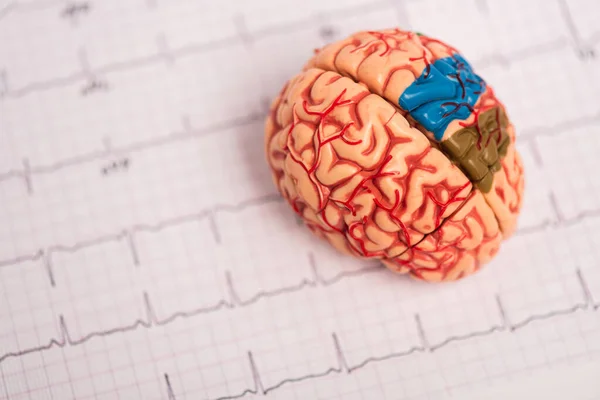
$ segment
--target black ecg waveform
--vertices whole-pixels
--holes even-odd
[[[600,121],[600,109],[595,113],[564,121],[557,123],[551,126],[539,126],[530,128],[518,135],[518,140],[531,140],[536,138],[549,136],[550,137],[576,129],[589,127],[591,125],[597,125]]]
[[[263,196],[245,201],[234,205],[217,204],[208,209],[201,210],[195,213],[175,217],[152,224],[137,224],[118,232],[80,241],[70,245],[53,245],[30,254],[20,255],[10,259],[0,260],[0,268],[14,266],[26,261],[37,261],[41,259],[52,287],[57,286],[53,270],[52,255],[58,253],[74,253],[80,250],[105,243],[126,240],[134,265],[139,266],[139,256],[135,241],[135,234],[143,232],[159,232],[167,228],[199,220],[208,219],[209,227],[217,244],[221,243],[221,236],[214,219],[214,215],[221,212],[239,212],[249,207],[284,201],[279,194],[268,194]],[[555,196],[551,191],[548,196],[556,218],[544,220],[538,224],[519,228],[515,235],[520,236],[563,226],[570,226],[580,223],[586,219],[600,217],[600,209],[585,210],[567,219],[560,210]]]
[[[21,1],[15,0],[10,2],[0,9],[0,21],[11,13],[18,11],[27,11],[40,10],[49,8],[64,4],[65,2],[64,0],[26,1]]]
[[[195,213],[178,216],[151,224],[137,224],[118,232],[80,241],[70,245],[53,245],[30,254],[20,255],[10,259],[0,260],[0,268],[14,266],[26,261],[35,261],[42,260],[44,268],[52,287],[56,287],[56,282],[52,260],[53,253],[74,253],[83,249],[111,242],[117,242],[125,240],[132,257],[133,265],[139,266],[139,256],[135,241],[135,235],[144,232],[156,233],[168,228],[198,220],[207,219],[214,239],[217,244],[221,244],[221,235],[214,219],[215,214],[223,212],[239,212],[249,207],[284,201],[279,194],[268,194],[263,196],[247,200],[234,205],[217,204],[208,209],[201,210]],[[514,235],[518,236],[527,235],[553,228],[572,226],[588,219],[600,217],[600,209],[585,210],[569,218],[565,217],[559,207],[555,196],[551,191],[548,195],[555,217],[544,220],[536,225],[520,227]]]
[[[89,13],[92,8],[91,4],[88,2],[80,2],[78,3],[73,2],[66,4],[60,14],[61,17],[70,19],[75,20],[77,19],[79,15]]]
[[[307,23],[313,23],[313,17],[308,20],[302,20],[297,23],[287,23],[283,26],[271,27],[251,33],[244,29],[242,33],[212,42],[194,44],[171,50],[165,48],[166,38],[164,34],[159,35],[159,50],[156,54],[144,56],[140,58],[104,65],[92,71],[84,57],[81,71],[70,75],[44,81],[30,83],[16,90],[9,90],[7,80],[7,71],[1,71],[5,87],[0,96],[19,97],[31,92],[66,85],[82,79],[92,80],[82,90],[82,94],[87,95],[90,91],[107,88],[107,83],[96,78],[98,74],[106,75],[107,73],[125,70],[180,57],[193,53],[197,53],[241,42],[253,41],[252,37],[258,37],[279,33],[283,30],[292,30],[304,28]],[[572,18],[568,5],[564,0],[559,0],[560,11],[571,36],[571,44],[567,38],[559,38],[547,43],[537,44],[505,54],[491,54],[473,63],[481,69],[490,65],[499,64],[507,65],[512,62],[526,59],[534,55],[538,55],[562,49],[571,45],[578,48],[580,54],[593,54],[593,47],[600,39],[600,30],[591,34],[587,44],[583,44]],[[106,151],[102,150],[58,161],[52,164],[12,169],[0,174],[0,182],[13,178],[23,179],[30,193],[32,192],[31,175],[52,172],[67,166],[79,164],[107,157]],[[190,131],[179,134],[169,135],[146,142],[141,142],[116,150],[121,154],[147,147],[152,147],[167,141],[175,140],[177,136],[189,136]],[[338,13],[353,15],[372,11],[380,7],[388,7],[388,2],[376,2],[334,11]],[[556,128],[562,131],[573,126],[579,126],[589,120],[598,121],[599,113],[591,117],[587,116],[579,119],[558,124]],[[73,3],[62,12],[69,16],[75,10],[88,12],[91,7],[89,3],[84,2],[80,4]],[[14,1],[0,11],[0,18],[12,11],[25,5]],[[522,134],[523,138],[535,138],[534,134]],[[35,8],[36,2],[26,5],[30,8]],[[192,134],[196,136],[203,134],[204,130]],[[251,114],[250,119],[255,120],[257,116]],[[543,134],[549,130],[544,128]]]
[[[309,263],[313,277],[304,279],[295,285],[268,290],[260,291],[247,299],[243,299],[237,294],[231,274],[226,270],[225,279],[229,300],[222,300],[212,305],[186,311],[179,311],[161,319],[157,316],[147,293],[142,293],[145,317],[137,319],[128,325],[90,333],[77,339],[71,337],[64,316],[58,316],[60,336],[50,340],[47,344],[14,352],[10,352],[0,356],[0,362],[12,357],[17,357],[50,349],[81,345],[95,337],[101,337],[135,330],[141,328],[166,325],[180,318],[188,318],[221,310],[248,306],[262,299],[300,291],[306,288],[325,287],[335,284],[343,279],[387,270],[379,265],[355,271],[342,272],[332,278],[324,278],[319,274],[313,256],[309,253]],[[51,264],[51,254],[58,252],[73,252],[109,241],[128,239],[135,265],[139,264],[137,252],[134,244],[133,235],[140,232],[157,232],[172,226],[204,218],[210,218],[217,212],[237,212],[251,206],[281,201],[281,197],[274,194],[245,201],[235,205],[227,205],[221,204],[194,214],[182,216],[152,224],[139,224],[119,233],[79,242],[71,246],[53,246],[30,255],[21,256],[11,260],[0,262],[0,267],[12,265],[28,260],[37,260],[43,258],[51,284],[56,286]],[[429,349],[433,351],[453,341],[464,340],[471,337],[488,335],[494,332],[507,330],[514,331],[536,320],[541,320],[589,308],[597,309],[599,305],[594,303],[588,287],[579,269],[577,275],[584,297],[584,301],[566,309],[552,311],[547,313],[533,315],[511,325],[507,321],[506,315],[498,298],[499,311],[505,324],[484,331],[474,332],[460,336],[452,336],[435,345],[428,345],[418,315],[416,319],[420,334]],[[570,225],[594,216],[600,216],[600,210],[584,212],[571,219],[565,219],[558,207],[552,192],[549,198],[556,215],[556,221],[551,222],[545,221],[538,226],[524,228],[517,233],[521,234],[544,230],[551,226]]]
[[[71,245],[53,245],[27,255],[22,255],[6,260],[0,260],[0,268],[4,267],[13,266],[26,261],[37,261],[41,259],[52,287],[57,286],[53,270],[52,255],[58,253],[74,253],[83,249],[111,242],[126,240],[131,254],[134,265],[139,266],[139,257],[135,241],[135,235],[144,232],[158,232],[167,228],[198,220],[209,219],[209,224],[216,241],[220,242],[220,235],[217,227],[213,220],[213,216],[218,213],[232,213],[239,212],[250,207],[272,203],[282,202],[283,198],[276,194],[268,194],[232,205],[224,204],[217,204],[207,209],[194,213],[163,220],[153,224],[137,224],[116,233],[108,234],[77,242]]]
[[[176,400],[176,397],[173,391],[170,381],[169,375],[165,373],[164,376],[165,381],[167,389],[167,396],[168,400]]]
[[[238,125],[252,123],[265,116],[263,112],[259,112],[235,119],[227,123],[196,130],[187,130],[183,132],[175,132],[171,134],[146,141],[141,141],[115,150],[109,153],[104,149],[57,161],[51,164],[30,167],[24,164],[29,162],[26,157],[23,161],[24,165],[22,169],[16,168],[0,173],[0,182],[14,178],[19,178],[24,180],[29,192],[32,193],[31,175],[42,174],[54,172],[66,167],[86,163],[100,159],[104,159],[113,154],[126,155],[146,148],[159,146],[187,138],[202,136]],[[549,43],[537,44],[529,48],[517,50],[514,54],[504,55],[490,55],[476,63],[481,68],[491,64],[500,63],[524,59],[531,56],[557,50],[568,45],[568,40],[563,38]],[[519,136],[524,140],[531,140],[540,135],[549,135],[598,122],[600,118],[600,112],[591,115],[559,123],[552,127],[536,127],[529,130],[533,133],[524,132]],[[130,63],[120,62],[113,66],[109,65],[98,69],[97,72],[105,73],[114,70],[122,70],[128,63],[132,66],[143,65],[148,62],[161,61],[166,57],[163,50],[153,57],[145,57],[143,61],[135,60]],[[85,66],[81,73],[74,74],[70,79],[63,78],[47,82],[31,84],[35,87],[55,86],[52,82],[62,84],[96,75]],[[86,94],[93,90],[106,89],[108,84],[93,78],[82,90],[82,94]],[[600,40],[600,31],[591,36],[596,40]],[[167,58],[172,59],[179,56],[171,52]],[[6,70],[2,75],[6,87]],[[6,95],[13,93],[8,91],[2,91]],[[199,47],[204,50],[204,45]]]
[[[577,56],[584,60],[593,59],[596,57],[596,53],[593,47],[597,39],[598,41],[599,32],[594,32],[589,40],[585,43],[582,39],[579,30],[575,22],[569,6],[567,0],[557,0],[560,11],[566,27],[568,31],[574,47],[577,52]]]
[[[155,313],[147,293],[142,293],[145,317],[136,320],[128,325],[90,333],[77,339],[72,338],[68,330],[66,321],[62,315],[58,316],[60,334],[58,338],[54,338],[44,345],[5,354],[0,356],[0,363],[9,358],[47,350],[55,347],[78,346],[95,337],[101,337],[119,333],[123,333],[141,328],[149,328],[168,324],[179,318],[188,318],[198,315],[214,312],[222,309],[248,306],[262,299],[299,291],[311,287],[326,287],[336,283],[343,279],[387,270],[379,265],[355,271],[346,271],[327,279],[319,275],[313,255],[309,255],[309,261],[312,277],[304,279],[297,284],[270,290],[259,291],[248,299],[241,299],[235,289],[233,279],[229,272],[225,271],[225,280],[228,290],[229,300],[222,300],[212,305],[186,311],[180,311],[161,319]],[[70,246],[55,245],[30,255],[21,256],[7,261],[0,261],[0,267],[15,265],[23,261],[43,259],[52,287],[56,285],[51,263],[51,257],[53,253],[63,252],[72,253],[88,247],[111,241],[127,239],[135,266],[140,264],[133,237],[136,232],[157,232],[176,225],[204,218],[212,218],[216,212],[236,212],[252,206],[282,201],[280,195],[272,194],[249,200],[233,205],[220,204],[194,214],[177,217],[154,224],[139,224],[118,233],[79,242]],[[535,232],[562,225],[570,225],[594,216],[600,216],[600,210],[582,213],[571,219],[565,219],[558,207],[552,194],[550,194],[556,215],[556,221],[544,221],[541,225],[524,228],[516,233],[521,234]],[[511,326],[512,331],[533,321],[574,312],[592,305],[596,309],[597,305],[593,303],[592,297],[579,270],[578,277],[586,302],[564,310],[553,311],[547,314],[534,315]],[[498,330],[498,327],[494,327],[489,331],[471,333],[464,336],[450,337],[441,343],[430,347],[434,349],[456,340],[463,340],[468,337],[486,335]],[[217,230],[215,237],[216,242],[220,240]],[[504,320],[505,314],[499,305]]]
[[[166,135],[147,140],[135,142],[123,146],[108,149],[104,148],[64,159],[48,164],[31,166],[27,158],[23,159],[23,168],[19,169],[12,169],[6,172],[0,173],[0,182],[15,178],[19,178],[24,180],[30,194],[33,192],[31,181],[32,176],[53,173],[66,168],[119,156],[129,156],[133,154],[144,150],[174,143],[180,141],[198,138],[220,133],[227,130],[252,124],[258,122],[266,115],[262,111],[253,113],[208,126],[203,128],[194,128],[189,125],[189,120],[185,115],[182,118],[184,129],[180,131],[175,131]]]
[[[29,194],[33,194],[32,176],[53,173],[63,169],[101,160],[117,157],[127,157],[144,150],[171,144],[180,141],[204,137],[224,131],[256,123],[263,119],[265,115],[265,105],[262,111],[253,113],[201,128],[191,127],[187,116],[182,117],[184,129],[180,131],[174,131],[166,135],[146,140],[135,142],[116,148],[104,148],[64,159],[48,164],[30,166],[28,158],[22,159],[23,167],[9,170],[0,174],[0,183],[15,178],[22,179],[25,183]],[[520,140],[532,142],[538,137],[551,136],[596,124],[600,121],[600,110],[595,113],[577,118],[560,122],[552,126],[541,126],[533,127],[522,132],[519,136]],[[536,160],[540,165],[542,160]],[[541,157],[538,153],[536,157]]]
[[[273,26],[258,30],[254,32],[239,31],[239,23],[234,24],[238,30],[235,34],[210,41],[203,41],[189,44],[171,49],[161,48],[163,44],[159,38],[167,36],[161,33],[157,42],[157,53],[149,54],[130,59],[107,64],[94,68],[93,71],[83,68],[79,71],[51,79],[31,82],[13,90],[7,91],[4,96],[10,98],[19,98],[34,92],[47,90],[67,85],[99,75],[105,76],[110,73],[124,71],[159,63],[169,62],[173,60],[191,55],[198,54],[241,44],[248,44],[255,40],[265,36],[277,35],[283,32],[291,32],[305,30],[315,22],[313,16],[292,22],[287,22],[283,25]],[[375,12],[381,7],[390,7],[390,2],[378,0],[373,2],[330,12],[323,12],[322,14],[362,15],[366,13]],[[0,20],[2,17],[2,12],[6,13],[17,8],[10,5],[0,11]],[[237,18],[239,16],[234,16],[234,23]]]
[[[584,301],[568,308],[530,316],[516,323],[510,323],[498,296],[497,301],[502,323],[485,330],[447,338],[439,343],[429,344],[419,316],[415,314],[415,322],[422,343],[405,351],[365,359],[351,366],[347,361],[337,334],[332,332],[332,340],[336,356],[336,360],[332,367],[321,372],[283,380],[268,386],[263,383],[253,352],[247,352],[249,368],[255,385],[237,395],[222,397],[218,399],[235,399],[251,394],[267,394],[287,384],[318,378],[333,374],[351,373],[371,363],[408,356],[418,352],[433,352],[453,342],[492,334],[496,332],[512,332],[536,321],[573,313],[580,310],[597,310],[599,306],[593,299],[581,272],[576,270],[584,295]],[[327,286],[353,276],[359,276],[383,270],[375,267],[351,272],[345,272],[328,279],[321,278],[313,262],[312,267],[313,277],[302,280],[296,285],[268,291],[261,291],[247,299],[241,299],[235,290],[231,274],[226,271],[225,278],[230,296],[230,300],[222,300],[211,306],[188,311],[177,312],[163,319],[157,317],[147,292],[142,294],[145,316],[135,321],[131,325],[90,333],[78,339],[71,338],[65,319],[61,314],[58,318],[59,334],[57,339],[51,339],[48,345],[0,356],[0,363],[8,358],[53,348],[80,345],[93,338],[144,328],[167,324],[179,318],[186,318],[223,309],[248,306],[262,299],[294,292],[310,287]],[[55,285],[50,256],[57,252],[76,252],[83,248],[114,240],[127,240],[131,248],[134,264],[139,264],[133,233],[141,231],[159,231],[165,227],[200,218],[208,218],[214,224],[212,218],[213,212],[231,210],[233,206],[218,206],[210,210],[161,222],[154,225],[136,225],[129,230],[77,243],[71,246],[53,246],[30,255],[21,256],[7,262],[0,261],[0,267],[28,260],[43,259],[52,285]],[[51,173],[65,167],[101,159],[114,154],[101,151],[59,161],[51,165],[31,167],[26,159],[22,169],[12,170],[0,175],[0,181],[15,177],[24,179],[30,193],[32,193],[31,174]],[[566,40],[560,39],[552,42],[536,45],[508,56],[492,55],[478,63],[485,66],[498,62],[508,64],[518,59],[530,57],[532,53],[542,54],[569,46]],[[70,84],[77,80],[89,78],[89,72],[83,71],[74,75],[44,82],[35,82],[13,91],[8,90],[8,84],[3,92],[6,97],[19,97],[35,91]],[[185,138],[204,135],[208,130],[178,133],[114,150],[122,154],[160,145]],[[157,62],[164,62],[166,56],[163,51],[158,54],[143,58],[100,67],[97,72],[104,73],[123,70]],[[578,222],[588,217],[600,215],[600,209],[581,213],[568,221],[558,211],[556,221],[546,221],[541,225],[521,230],[520,233],[542,230],[552,226]],[[240,38],[228,38],[213,44],[198,44],[168,52],[169,58],[178,57],[237,42]],[[164,374],[168,399],[175,399],[176,395],[168,374]],[[594,123],[600,120],[600,113],[588,118],[569,122],[579,124]],[[82,88],[82,94],[104,87],[102,81]],[[0,19],[20,4],[15,1],[0,11]],[[370,4],[356,9],[356,13],[362,14],[374,5]],[[552,131],[560,132],[567,128],[566,123],[557,125]],[[284,27],[278,27],[261,33],[277,33]],[[261,116],[249,116],[247,121],[254,122]],[[590,43],[595,43],[600,34],[594,34]],[[569,18],[568,9],[562,10],[564,18]],[[540,129],[540,135],[549,134],[547,129]],[[220,242],[218,231],[214,226],[216,240]],[[577,40],[577,33],[571,28],[571,35]],[[527,140],[537,134],[523,135]],[[302,24],[298,23],[293,29],[301,29]]]
[[[500,323],[483,330],[475,331],[460,335],[449,336],[437,343],[431,344],[424,328],[419,314],[413,315],[420,343],[398,352],[393,352],[378,356],[370,356],[354,364],[349,363],[344,353],[339,337],[335,332],[331,334],[332,343],[334,350],[335,360],[332,366],[322,371],[283,379],[270,385],[266,385],[262,378],[254,355],[251,351],[247,351],[248,369],[252,378],[253,385],[236,394],[220,396],[214,400],[230,400],[239,399],[249,395],[265,395],[289,384],[321,378],[331,375],[350,374],[365,367],[370,364],[407,357],[417,353],[432,353],[454,342],[458,342],[503,332],[512,333],[536,321],[545,320],[586,310],[597,311],[600,307],[600,303],[595,303],[585,280],[579,268],[576,273],[582,293],[582,301],[568,308],[555,310],[544,313],[531,315],[520,321],[512,323],[508,318],[499,295],[496,295],[497,310],[499,314]],[[169,378],[169,374],[165,372],[164,376],[167,394],[170,400],[176,400],[176,392]]]
[[[585,210],[580,212],[569,218],[565,217],[558,204],[556,197],[553,192],[549,192],[548,195],[549,203],[554,214],[554,218],[547,218],[537,224],[529,226],[520,227],[515,234],[515,236],[521,236],[543,231],[552,228],[573,226],[591,218],[596,218],[600,217],[600,208]]]
[[[137,319],[130,324],[100,331],[91,332],[77,339],[71,337],[65,318],[61,315],[58,316],[59,333],[58,338],[52,338],[47,344],[27,349],[7,353],[0,356],[0,363],[9,358],[22,356],[33,353],[49,350],[53,348],[61,348],[81,345],[96,337],[102,337],[120,333],[124,333],[142,328],[150,329],[155,326],[162,326],[167,325],[178,319],[185,319],[226,309],[240,308],[247,307],[263,299],[301,291],[306,288],[327,287],[335,284],[347,278],[363,276],[374,273],[388,272],[381,264],[369,265],[357,270],[341,272],[330,278],[322,277],[317,268],[313,255],[309,253],[308,257],[312,278],[305,278],[296,284],[271,290],[262,290],[247,299],[242,299],[236,291],[230,272],[225,271],[225,279],[229,300],[223,299],[212,305],[185,311],[178,311],[161,319],[156,313],[149,296],[145,291],[142,296],[144,316]]]
[[[307,26],[313,26],[316,20],[312,17],[251,32],[246,29],[240,31],[236,16],[234,16],[234,25],[238,28],[238,32],[234,35],[207,42],[198,42],[169,50],[167,55],[158,40],[156,53],[142,56],[137,58],[96,67],[92,74],[84,69],[75,73],[47,80],[28,83],[17,89],[5,92],[4,96],[15,98],[21,97],[33,92],[46,90],[74,83],[83,79],[88,79],[92,76],[103,75],[113,72],[121,71],[172,60],[192,54],[196,54],[239,44],[248,44],[262,37],[300,30],[305,30]],[[577,55],[585,59],[594,57],[593,47],[600,39],[600,31],[592,33],[586,44],[582,42],[578,36],[574,35],[572,20],[568,8],[561,7],[561,11],[568,28],[571,39],[563,37],[544,43],[540,43],[505,54],[491,54],[472,63],[480,69],[496,64],[505,65],[535,56],[560,50],[571,46],[578,51]],[[363,15],[370,12],[375,12],[385,7],[390,7],[390,3],[383,1],[374,2],[323,13],[335,15]],[[73,10],[89,12],[89,4],[83,3],[78,8],[71,7],[63,10],[63,15],[71,15]],[[10,4],[4,10],[0,10],[0,19],[3,11],[7,13],[13,8]],[[166,36],[162,33],[159,37]]]

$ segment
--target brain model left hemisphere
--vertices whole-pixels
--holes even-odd
[[[515,131],[504,106],[497,98],[492,88],[457,50],[441,41],[413,32],[392,29],[372,32],[361,32],[317,50],[301,71],[287,82],[272,104],[265,128],[265,147],[275,185],[296,213],[300,215],[310,230],[340,251],[357,257],[379,259],[391,270],[429,281],[455,280],[473,273],[495,256],[503,240],[513,233],[521,206],[523,191],[523,170],[520,157],[515,148]]]

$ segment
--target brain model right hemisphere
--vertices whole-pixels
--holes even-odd
[[[342,252],[358,257],[379,259],[391,270],[428,281],[455,280],[473,273],[495,256],[503,240],[513,233],[522,202],[523,172],[521,160],[515,148],[515,132],[504,108],[489,85],[478,75],[458,51],[438,40],[416,33],[396,29],[360,33],[318,49],[299,74],[290,79],[273,102],[265,125],[265,139],[267,158],[277,188],[296,213],[300,215],[310,230]]]

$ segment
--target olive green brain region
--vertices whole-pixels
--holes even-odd
[[[391,29],[361,32],[317,50],[301,71],[287,82],[272,103],[265,127],[265,149],[274,182],[282,195],[311,231],[340,251],[356,257],[378,259],[391,270],[428,281],[456,280],[474,273],[496,255],[503,240],[513,234],[521,207],[524,184],[522,161],[515,148],[515,131],[504,106],[496,97],[492,88],[457,50],[439,40],[413,32]]]

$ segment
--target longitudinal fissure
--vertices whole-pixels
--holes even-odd
[[[313,231],[342,251],[363,257],[379,258],[394,270],[411,273],[426,280],[456,279],[472,272],[495,254],[503,237],[511,235],[521,203],[522,165],[514,149],[514,130],[501,103],[497,100],[493,91],[456,50],[435,39],[397,29],[375,32],[362,32],[318,50],[282,94],[283,98],[267,124],[267,149],[276,184],[295,210]]]

